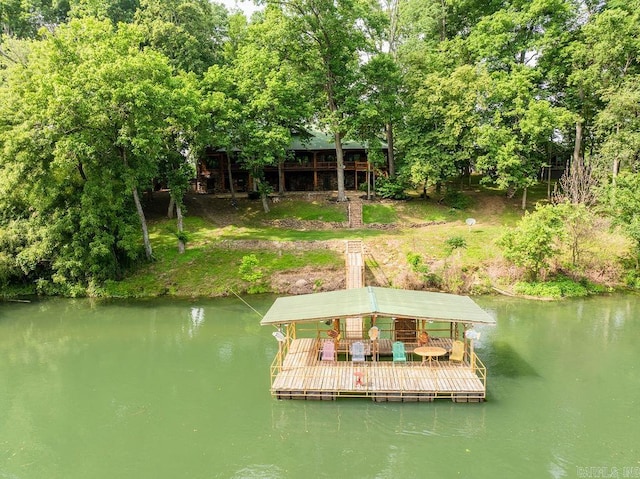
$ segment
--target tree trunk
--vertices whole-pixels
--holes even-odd
[[[270,209],[268,203],[268,198],[264,188],[261,187],[261,180],[255,176],[254,180],[256,187],[257,191],[259,191],[263,207],[265,213],[269,213]]]
[[[617,156],[614,160],[612,170],[612,172],[614,180],[615,182],[615,179],[618,175],[620,168],[620,161],[618,157]]]
[[[77,166],[78,166],[79,173],[81,177],[84,181],[87,181],[87,179],[86,175],[84,171],[82,162],[79,162]]]
[[[261,198],[263,206],[264,211],[265,213],[269,213],[270,212],[270,208],[268,204],[268,198],[266,194],[267,193],[262,192],[261,194]]]
[[[183,239],[183,217],[181,209],[179,202],[176,202],[176,208],[175,206],[176,212],[177,221],[178,239],[178,250],[179,254],[183,254],[185,251],[185,243]]]
[[[616,154],[615,158],[614,158],[612,170],[613,179],[614,185],[620,169],[620,160],[618,154]],[[616,136],[619,137],[619,125],[616,125]]]
[[[376,176],[375,169],[376,168],[372,169],[371,174],[372,181],[371,183],[373,187],[372,190],[372,198],[375,198],[376,196],[375,183],[376,185]]]
[[[366,184],[367,182],[367,199],[371,201],[371,165],[369,161],[367,161]]]
[[[139,219],[140,220],[143,237],[143,241],[145,252],[146,259],[150,261],[153,257],[152,252],[152,248],[150,242],[147,224],[143,209],[137,190],[136,185],[132,189],[133,197]],[[120,151],[124,166],[128,169],[127,151],[123,148],[121,148]]]
[[[390,178],[395,176],[395,168],[394,145],[393,125],[390,121],[386,126],[387,153],[388,157],[388,170]]]
[[[231,165],[231,158],[228,153],[227,156],[227,161],[228,173],[229,187],[232,201],[235,202],[236,199],[235,192],[233,184],[233,179]]]
[[[168,219],[172,219],[173,218],[173,214],[176,204],[175,206],[175,201],[173,197],[173,195],[171,195],[167,213],[167,217]]]
[[[143,240],[145,252],[146,259],[151,261],[152,257],[152,248],[150,242],[147,224],[143,209],[139,197],[137,190],[134,186],[132,190],[134,201],[141,225],[143,236]]]
[[[285,191],[285,182],[284,163],[284,159],[280,159],[278,162],[278,191],[280,196],[284,195]]]
[[[583,128],[582,121],[578,120],[576,123],[575,131],[576,131],[575,135],[575,139],[573,155],[573,167],[577,166],[581,162],[582,140],[582,133]]]
[[[524,187],[523,191],[522,202],[521,208],[524,210],[526,209],[527,195],[527,187]]]
[[[342,145],[342,137],[340,132],[336,132],[334,136],[335,137],[336,155],[336,168],[337,172],[338,192],[338,202],[343,202],[347,200],[345,189],[344,172],[344,157]]]
[[[446,4],[445,0],[441,0],[442,16],[441,20],[441,24],[440,41],[443,42],[447,39],[446,30]]]

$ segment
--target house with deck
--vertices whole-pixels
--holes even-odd
[[[300,133],[293,137],[287,159],[279,165],[265,167],[265,179],[277,192],[281,183],[286,191],[329,191],[337,189],[336,157],[335,143],[332,136],[315,131]],[[195,189],[200,193],[228,192],[232,183],[235,191],[253,191],[253,179],[239,160],[239,150],[230,151],[210,148],[198,163]],[[345,188],[355,190],[362,183],[366,183],[367,179],[372,182],[374,173],[383,174],[388,170],[388,165],[379,165],[374,169],[368,161],[368,149],[366,145],[355,141],[343,141]],[[382,144],[381,150],[386,156],[386,145]]]
[[[375,401],[429,401],[444,398],[459,402],[480,402],[486,399],[487,369],[474,350],[474,340],[480,336],[475,326],[493,325],[496,321],[469,297],[442,293],[375,287],[362,287],[343,290],[277,298],[261,321],[262,325],[274,327],[273,334],[278,343],[278,350],[270,368],[272,396],[281,399],[307,399],[332,400],[342,397],[370,398]]]

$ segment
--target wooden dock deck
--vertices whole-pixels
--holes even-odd
[[[429,401],[440,398],[446,398],[458,402],[479,402],[484,400],[486,392],[486,370],[478,359],[474,357],[473,366],[467,362],[455,363],[444,360],[434,361],[429,365],[423,365],[420,360],[397,363],[387,360],[354,363],[350,361],[320,362],[319,357],[319,340],[311,337],[293,340],[281,368],[272,369],[272,394],[279,399],[302,399],[333,400],[339,397],[357,397],[370,398],[376,401],[402,401],[406,402]]]

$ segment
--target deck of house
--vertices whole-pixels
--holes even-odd
[[[454,363],[447,360],[436,360],[425,364],[411,354],[412,348],[407,349],[408,362],[404,363],[395,363],[384,354],[391,349],[391,339],[380,339],[377,348],[370,343],[366,344],[367,360],[363,363],[351,362],[348,357],[349,341],[343,339],[338,346],[339,361],[320,361],[321,340],[316,338],[293,339],[287,351],[282,351],[282,356],[276,358],[272,367],[271,394],[280,399],[300,399],[333,400],[339,397],[357,397],[370,398],[375,401],[432,401],[439,398],[446,398],[458,402],[479,402],[484,400],[486,392],[486,369],[473,352],[466,356],[471,362]],[[448,337],[436,341],[447,342]]]

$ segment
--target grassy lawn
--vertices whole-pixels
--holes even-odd
[[[393,206],[389,204],[374,203],[370,204],[365,203],[363,206],[363,222],[366,224],[380,223],[381,224],[388,224],[395,223],[398,219],[397,209]]]
[[[328,223],[344,223],[347,219],[345,205],[325,200],[307,200],[291,196],[273,204],[270,213],[265,214],[259,201],[245,203],[239,208],[226,213],[232,215],[232,224],[219,226],[202,217],[186,216],[184,226],[188,236],[187,251],[181,255],[177,253],[177,239],[174,220],[161,219],[150,223],[150,234],[156,261],[133,272],[120,282],[108,282],[104,292],[109,296],[129,297],[154,295],[205,296],[225,294],[230,290],[246,291],[249,286],[240,277],[239,268],[244,256],[255,255],[264,278],[268,278],[276,272],[289,271],[307,267],[340,269],[344,267],[344,259],[341,253],[324,248],[315,249],[312,242],[355,238],[374,241],[384,245],[392,240],[404,244],[402,253],[415,252],[434,258],[446,258],[449,254],[445,241],[454,236],[461,236],[465,239],[467,247],[456,252],[459,258],[471,263],[480,263],[495,252],[492,238],[503,223],[492,216],[492,222],[469,229],[464,220],[473,212],[452,208],[434,199],[423,200],[370,202],[363,205],[364,224],[411,224],[438,223],[426,228],[399,228],[386,229],[366,228],[354,230],[348,228],[330,227],[322,229],[301,227],[297,229],[273,226],[270,221],[292,219],[304,221],[322,221]],[[309,242],[310,248],[288,248],[282,244],[289,242]],[[268,247],[258,244],[262,242],[277,242]],[[471,198],[466,204],[473,206],[477,202]]]
[[[232,240],[254,240],[277,241],[320,241],[374,237],[384,234],[381,231],[364,229],[360,230],[344,229],[326,229],[314,230],[310,229],[300,230],[283,229],[274,227],[252,228],[241,228],[227,227],[221,234],[221,238]]]
[[[277,250],[248,248],[242,249],[224,247],[220,241],[206,242],[197,245],[189,244],[185,253],[181,255],[177,253],[177,249],[170,235],[155,234],[154,238],[156,260],[152,264],[133,273],[122,281],[108,283],[105,289],[107,296],[127,297],[169,295],[182,296],[208,296],[226,294],[230,290],[245,291],[249,285],[240,279],[239,268],[245,255],[255,255],[258,260],[258,268],[266,278],[276,272],[300,268],[310,265],[317,267],[343,267],[344,260],[342,254],[326,249],[294,250],[283,248]]]
[[[294,218],[298,220],[314,220],[328,222],[343,222],[347,221],[347,212],[345,204],[320,200],[304,201],[290,197],[286,197],[271,206],[271,210],[268,216],[271,219],[281,219]]]
[[[265,214],[259,201],[243,201],[238,208],[223,210],[224,204],[212,203],[205,211],[211,215],[185,217],[185,229],[188,235],[187,252],[182,255],[178,254],[174,220],[160,219],[150,223],[150,233],[156,261],[131,272],[123,281],[107,283],[105,295],[126,297],[151,295],[212,296],[250,290],[256,286],[242,280],[239,269],[244,257],[255,254],[258,270],[263,274],[262,284],[267,290],[269,279],[277,273],[320,270],[342,271],[344,267],[344,258],[341,251],[312,243],[358,238],[365,241],[378,255],[365,258],[370,269],[377,268],[395,285],[394,280],[411,268],[407,260],[407,254],[420,255],[433,273],[448,274],[453,271],[461,278],[467,272],[479,271],[486,278],[486,267],[503,255],[496,243],[507,227],[515,225],[522,215],[521,196],[507,199],[503,191],[472,182],[471,186],[447,196],[430,191],[428,199],[420,198],[416,191],[409,201],[382,200],[363,203],[363,217],[365,224],[379,224],[393,226],[388,228],[364,228],[355,230],[340,226],[347,221],[347,206],[325,199],[316,199],[302,195],[285,197],[272,204],[271,213]],[[543,183],[528,191],[527,210],[533,210],[537,201],[546,202],[547,185]],[[472,217],[477,222],[471,227],[464,221]],[[225,221],[219,221],[218,214],[225,215]],[[460,244],[459,248],[452,249],[451,244]]]

